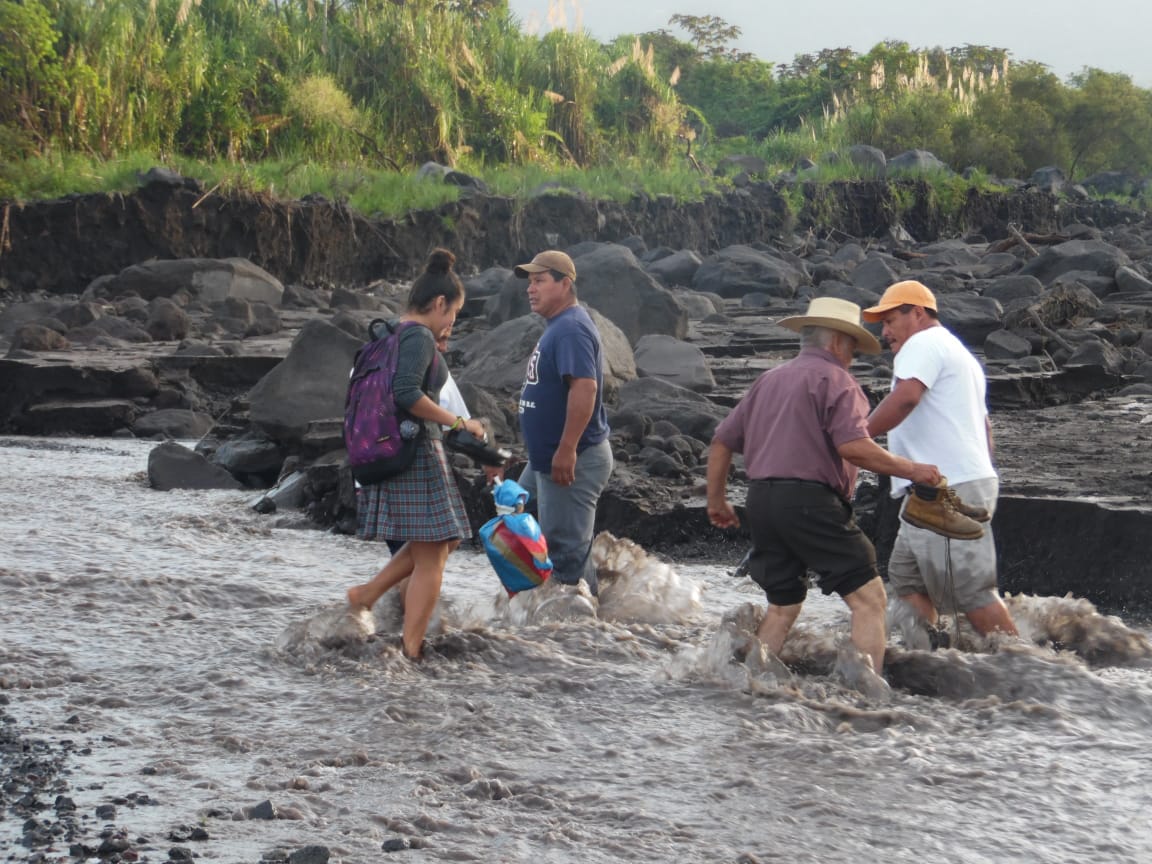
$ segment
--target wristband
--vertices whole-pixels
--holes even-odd
[[[463,417],[458,415],[452,425],[449,428],[451,432],[459,428],[464,425],[464,421]]]

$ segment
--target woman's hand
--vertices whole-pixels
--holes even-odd
[[[483,424],[478,420],[473,418],[463,421],[462,427],[479,440],[487,443],[487,432]]]

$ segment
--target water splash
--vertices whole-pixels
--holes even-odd
[[[621,622],[678,623],[689,620],[700,612],[702,591],[698,583],[679,574],[667,563],[649,554],[640,546],[629,539],[616,537],[608,531],[601,531],[594,540],[591,553],[600,581],[600,615],[601,619]]]

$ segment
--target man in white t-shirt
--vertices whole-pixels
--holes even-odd
[[[994,512],[1000,484],[994,464],[991,426],[986,406],[986,380],[980,364],[955,335],[940,324],[935,295],[920,282],[908,280],[890,286],[876,306],[863,310],[864,321],[883,323],[883,336],[894,354],[892,390],[869,416],[868,429],[873,438],[886,433],[889,451],[914,461],[935,463],[961,501]],[[919,617],[934,626],[940,611],[961,611],[976,631],[986,635],[997,631],[1014,636],[1018,632],[997,589],[996,551],[990,524],[979,539],[953,541],[902,520],[888,566],[890,591],[909,604]],[[892,497],[903,497],[909,490],[909,481],[892,477]]]

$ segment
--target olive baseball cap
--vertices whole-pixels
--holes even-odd
[[[877,305],[864,309],[862,313],[863,320],[870,323],[875,323],[881,321],[885,313],[906,304],[937,310],[937,302],[935,297],[929,289],[919,281],[907,280],[892,284],[884,293]]]
[[[574,281],[576,277],[576,271],[573,261],[566,253],[555,250],[549,250],[537,254],[529,263],[516,266],[513,271],[517,277],[526,278],[532,273],[537,273],[551,270],[561,273]]]

